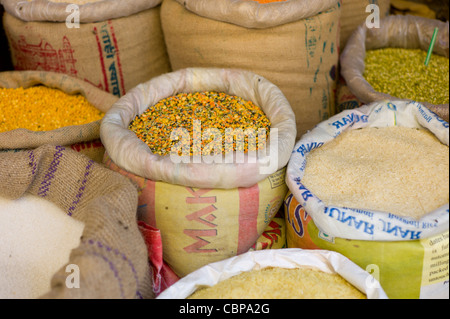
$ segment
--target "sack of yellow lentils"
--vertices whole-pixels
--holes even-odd
[[[46,212],[42,211],[36,212],[42,218],[38,220],[33,216],[29,216],[27,221],[22,219],[25,212],[16,209],[11,216],[12,221],[23,225],[16,226],[19,233],[22,229],[27,231],[22,237],[7,230],[1,232],[2,244],[0,254],[7,257],[2,259],[0,266],[2,277],[1,295],[6,298],[81,299],[120,299],[153,298],[151,273],[148,262],[147,248],[138,227],[136,216],[137,200],[137,191],[135,186],[126,178],[83,156],[72,150],[62,146],[44,145],[31,150],[0,150],[0,217],[3,223],[8,216],[2,204],[18,203],[31,196],[52,205],[58,210],[46,208]],[[69,239],[73,241],[72,250],[60,252],[59,247],[69,248],[65,243]],[[63,229],[52,230],[53,224],[60,225]],[[73,233],[75,222],[82,227],[76,227],[77,233]],[[59,219],[73,220],[62,224]],[[48,254],[49,251],[58,251],[58,254]],[[5,248],[6,242],[11,245]]]
[[[161,230],[164,258],[177,275],[182,276],[206,264],[248,251],[257,241],[279,209],[287,189],[285,182],[285,167],[295,142],[296,130],[293,112],[281,90],[264,78],[249,71],[211,68],[190,68],[162,75],[139,85],[115,103],[105,116],[101,125],[100,134],[106,149],[104,165],[134,180],[139,186],[139,218],[151,226]],[[203,153],[198,159],[195,153],[173,158],[171,153],[161,154],[159,146],[164,145],[170,138],[165,133],[175,132],[186,120],[189,125],[186,129],[188,150],[194,148],[198,137],[202,144],[207,138],[206,134],[216,129],[214,141],[219,137],[219,155],[212,160]],[[233,140],[228,142],[227,130],[235,125],[263,122],[264,117],[270,121],[269,136],[258,134],[258,146],[264,147],[251,155],[250,149],[243,154],[233,147],[230,153],[222,150],[223,142],[233,144]],[[139,134],[132,124],[136,118],[148,118]],[[189,127],[196,125],[195,119],[199,120],[199,127],[188,132]],[[185,142],[184,136],[180,140],[174,138],[175,146]],[[203,146],[202,153],[207,149],[212,142]],[[217,127],[225,128],[224,136]],[[190,136],[193,144],[189,145]],[[243,155],[240,161],[239,154]]]
[[[351,110],[346,110],[325,121],[303,136],[296,145],[288,165],[286,182],[290,191],[285,201],[285,213],[287,228],[287,246],[308,249],[322,249],[338,251],[362,267],[375,272],[388,296],[392,298],[448,298],[449,210],[449,124],[418,102],[391,101],[373,103]]]
[[[170,67],[162,33],[160,19],[160,0],[123,1],[119,0],[74,0],[69,2],[60,0],[35,0],[31,1],[1,0],[5,10],[3,25],[8,39],[14,70],[38,70],[62,73],[85,80],[105,91],[119,97],[123,95],[130,89],[140,83],[146,81],[152,77],[169,71]]]
[[[340,6],[338,0],[315,1],[311,0],[269,1],[221,0],[212,1],[204,0],[167,0],[162,3],[161,11],[162,25],[172,70],[190,67],[211,67],[234,68],[249,70],[263,76],[281,89],[291,105],[296,117],[297,138],[316,124],[334,114],[335,90],[338,60]]]
[[[383,19],[380,28],[369,28],[364,24],[360,25],[349,39],[345,48],[340,57],[340,71],[350,91],[364,104],[385,100],[395,100],[418,101],[447,121],[449,120],[449,59],[449,32],[448,23],[433,19],[407,15],[405,16],[389,16]],[[435,31],[437,32],[431,57],[427,63],[427,53]]]
[[[379,18],[381,24],[381,19],[389,15],[390,9],[390,4],[391,0],[342,0],[341,3],[340,36],[340,53],[343,50],[348,39],[359,26],[367,21],[370,23],[375,23],[375,18]]]
[[[45,144],[60,145],[71,147],[76,150],[99,162],[103,160],[104,148],[100,140],[100,122],[104,114],[118,99],[113,95],[101,90],[82,80],[61,73],[34,71],[8,71],[0,73],[0,149],[16,149],[35,148]]]

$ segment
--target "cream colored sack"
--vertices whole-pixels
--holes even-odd
[[[358,27],[354,34],[350,37],[344,50],[340,58],[341,66],[341,74],[350,90],[361,103],[368,104],[376,101],[391,100],[400,100],[399,98],[375,91],[373,87],[366,81],[363,75],[365,67],[365,56],[366,50],[371,50],[389,47],[396,47],[408,49],[421,49],[427,52],[435,26],[439,28],[439,30],[434,47],[433,53],[449,58],[449,28],[447,23],[437,20],[413,16],[390,16],[385,18],[378,29],[376,28],[369,29],[364,24]],[[449,118],[449,104],[434,105],[425,101],[419,101],[442,118],[448,122]]]
[[[12,62],[15,70],[38,70],[62,73],[82,79],[101,89],[119,97],[138,84],[158,75],[171,71],[161,28],[160,13],[160,0],[121,1],[117,0],[108,0],[76,6],[77,10],[66,10],[68,3],[55,3],[44,0],[25,1],[9,0],[2,0],[5,10],[3,25],[9,44]],[[77,16],[79,21],[74,20]]]
[[[312,0],[295,0],[264,4],[253,1],[219,0],[166,0],[162,2],[161,12],[162,26],[172,70],[177,70],[189,67],[208,67],[235,68],[249,70],[264,77],[279,87],[291,105],[296,117],[297,139],[306,131],[334,113],[335,89],[338,60],[340,7],[337,0],[318,1]]]
[[[139,85],[117,101],[106,114],[101,123],[100,134],[102,141],[109,156],[116,165],[134,174],[152,180],[193,187],[206,188],[222,188],[227,189],[239,187],[251,187],[286,166],[288,162],[295,143],[296,130],[293,112],[287,100],[279,88],[261,76],[249,71],[239,70],[208,68],[190,68],[162,75]],[[184,92],[199,92],[213,90],[241,97],[246,100],[250,100],[262,109],[271,122],[270,136],[265,150],[256,154],[245,153],[242,162],[235,159],[231,162],[227,162],[223,155],[220,163],[215,162],[208,164],[202,156],[200,164],[191,158],[185,163],[176,161],[169,156],[162,156],[152,153],[147,145],[137,137],[135,133],[128,129],[128,125],[137,115],[141,114],[149,107],[163,99]]]

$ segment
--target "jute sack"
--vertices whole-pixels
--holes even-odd
[[[45,144],[60,145],[71,147],[75,150],[82,153],[101,163],[104,151],[104,148],[100,140],[100,120],[82,125],[69,126],[49,131],[39,132],[21,128],[10,131],[0,133],[0,149],[22,149],[35,148]],[[81,94],[93,105],[98,109],[105,113],[119,98],[99,89],[84,81],[61,73],[37,71],[8,71],[0,73],[0,87],[7,88],[27,88],[38,85],[43,85],[47,87],[57,89],[69,94]],[[61,109],[65,107],[62,103]]]
[[[389,15],[390,9],[390,4],[391,0],[342,0],[341,8],[340,33],[340,45],[341,53],[344,48],[348,39],[357,28],[369,18],[369,22],[373,22],[371,18],[375,15],[379,14],[380,20]],[[372,10],[366,11],[369,5],[376,5],[377,7],[376,12]]]
[[[349,89],[357,98],[361,103],[368,104],[376,101],[389,100],[400,100],[400,99],[381,92],[377,92],[365,79],[363,75],[365,67],[365,56],[366,50],[370,50],[391,47],[410,49],[421,49],[427,52],[435,27],[440,28],[437,37],[434,47],[433,53],[449,58],[449,33],[448,24],[438,20],[412,16],[389,16],[384,18],[379,28],[368,28],[363,24],[359,26],[349,39],[345,48],[340,57],[340,73],[344,79]],[[425,101],[419,101],[446,121],[449,122],[449,104],[434,105]]]
[[[118,100],[106,114],[101,125],[101,137],[106,149],[104,162],[106,166],[130,178],[139,185],[139,219],[161,231],[164,259],[177,275],[182,276],[208,263],[226,258],[247,251],[256,242],[279,209],[287,189],[284,181],[286,164],[295,143],[296,128],[292,109],[280,89],[264,78],[249,71],[211,68],[189,68],[162,75],[140,85]],[[182,92],[200,92],[209,90],[223,92],[252,101],[262,109],[271,122],[270,135],[266,150],[270,150],[270,168],[266,167],[259,155],[255,158],[246,153],[244,162],[196,162],[191,158],[189,162],[176,162],[169,156],[162,156],[152,153],[147,145],[138,138],[135,133],[128,129],[128,124],[138,115],[161,100]]]
[[[16,70],[39,70],[63,73],[85,80],[105,91],[110,92],[118,97],[123,95],[134,86],[155,76],[169,71],[170,67],[162,33],[160,19],[160,0],[147,0],[131,1],[109,0],[77,5],[75,11],[67,10],[69,3],[56,3],[45,0],[24,1],[12,0],[2,0],[5,10],[3,24],[9,43],[13,65]],[[80,22],[75,26],[71,15],[76,15]]]
[[[279,87],[290,103],[295,114],[297,129],[297,139],[305,132],[334,113],[335,89],[338,59],[340,7],[337,0],[317,1],[296,0],[263,4],[253,1],[219,0],[215,1],[201,0],[164,0],[161,9],[162,26],[172,70],[190,67],[215,67],[244,69],[252,71],[266,78]]]
[[[86,298],[91,299],[106,298],[110,299],[123,298],[152,298],[151,284],[151,273],[149,269],[147,249],[144,240],[139,231],[136,217],[137,199],[137,189],[129,180],[82,155],[61,146],[44,145],[32,150],[8,151],[0,151],[0,192],[3,198],[18,199],[26,193],[41,197],[55,204],[70,216],[85,224],[80,245],[71,252],[68,264],[78,265],[79,271],[79,288],[67,287],[66,282],[68,275],[65,265],[52,278],[50,291],[40,298],[68,298],[73,299]]]

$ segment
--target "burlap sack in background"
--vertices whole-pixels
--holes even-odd
[[[390,9],[390,0],[342,0],[341,13],[340,28],[341,26],[340,35],[340,45],[341,53],[344,48],[348,39],[352,34],[361,24],[365,22],[368,17],[372,14],[372,11],[366,12],[367,6],[372,5],[377,5],[379,9],[380,20],[389,15]]]
[[[335,87],[338,59],[340,7],[337,0],[317,1],[296,0],[263,4],[253,1],[218,0],[214,1],[204,0],[164,0],[161,9],[162,26],[172,70],[190,67],[214,67],[243,69],[252,71],[266,78],[279,87],[289,101],[296,116],[297,130],[297,139],[306,131],[334,113]]]
[[[66,12],[67,3],[55,3],[45,0],[24,1],[12,0],[2,0],[5,10],[3,24],[10,48],[13,65],[16,70],[39,70],[63,73],[85,80],[105,91],[117,96],[122,96],[133,87],[155,76],[169,71],[170,67],[162,34],[160,18],[160,0],[145,0],[131,1],[109,0],[79,5],[79,28],[66,26],[66,21],[72,11]],[[75,21],[69,18],[69,25]]]
[[[83,125],[69,126],[49,131],[41,132],[37,132],[21,128],[10,131],[0,133],[0,149],[22,149],[35,148],[45,144],[72,146],[74,150],[85,154],[96,161],[101,163],[105,149],[100,140],[100,120]],[[98,109],[105,112],[118,100],[118,97],[97,88],[82,80],[60,73],[36,71],[8,71],[0,73],[0,87],[7,88],[28,88],[37,85],[43,85],[47,87],[58,89],[68,94],[81,94],[93,105]]]
[[[375,91],[373,87],[366,81],[363,75],[365,67],[365,58],[366,50],[372,50],[382,48],[392,47],[410,49],[421,49],[427,52],[435,27],[439,27],[439,30],[433,51],[433,53],[449,58],[449,29],[448,24],[438,20],[412,16],[394,16],[392,15],[385,18],[378,29],[376,28],[369,29],[362,23],[349,39],[345,48],[340,57],[341,74],[350,90],[361,103],[368,104],[376,101],[389,100],[400,100],[399,98]],[[442,118],[448,122],[449,120],[449,104],[434,105],[425,101],[417,101],[423,104]]]
[[[151,285],[151,274],[149,270],[147,248],[138,228],[136,217],[137,201],[137,189],[129,180],[80,154],[61,146],[44,145],[32,150],[0,151],[0,194],[5,198],[18,199],[26,193],[42,197],[55,204],[70,216],[84,223],[84,229],[79,247],[72,250],[68,264],[74,264],[79,267],[80,283],[78,288],[67,288],[66,281],[68,274],[63,266],[53,277],[51,283],[51,291],[40,297],[45,298],[95,299],[102,298],[114,299],[119,298],[152,298]]]

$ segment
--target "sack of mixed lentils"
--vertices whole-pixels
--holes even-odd
[[[106,166],[126,176],[139,185],[139,202],[138,215],[140,220],[161,231],[164,259],[178,276],[183,276],[203,265],[248,251],[256,242],[280,208],[287,189],[285,182],[285,167],[295,142],[296,128],[292,109],[280,89],[264,78],[249,71],[211,68],[190,68],[162,75],[138,86],[117,101],[104,117],[101,126],[101,137],[106,149],[104,162]],[[245,153],[242,162],[238,161],[237,152],[232,152],[232,161],[228,162],[220,155],[220,162],[196,161],[193,155],[188,162],[176,161],[169,155],[160,155],[151,151],[150,147],[129,128],[130,123],[149,108],[155,110],[162,105],[166,114],[172,113],[172,109],[187,110],[190,103],[197,104],[185,95],[179,100],[175,98],[180,92],[185,94],[206,91],[215,91],[253,102],[258,110],[262,110],[271,123],[268,142],[263,151],[270,151],[269,156]],[[163,127],[168,127],[167,119],[161,116],[150,123],[152,128],[164,123]],[[189,115],[180,112],[179,120],[191,120],[197,113]],[[197,112],[202,113],[213,100],[196,108]],[[183,97],[191,102],[178,105],[174,101],[182,101]],[[208,131],[206,127],[201,127],[200,138]],[[164,136],[153,135],[154,140],[163,140]],[[259,118],[258,112],[253,110],[255,118]],[[223,121],[219,116],[214,123]],[[168,103],[163,105],[161,99]],[[237,115],[234,119],[242,119]],[[212,119],[204,118],[204,122]]]
[[[29,149],[38,147],[45,144],[60,145],[71,147],[76,150],[101,163],[104,152],[104,148],[100,140],[100,121],[106,111],[117,101],[118,97],[101,90],[82,80],[60,73],[37,71],[8,71],[0,73],[0,98],[2,105],[2,120],[0,124],[0,149]]]
[[[347,44],[340,57],[340,73],[344,79],[348,88],[362,104],[385,100],[396,100],[417,101],[424,105],[448,122],[449,118],[449,81],[448,77],[449,69],[449,24],[442,21],[415,16],[389,16],[383,19],[380,28],[369,28],[364,24],[360,25],[348,40]],[[436,27],[437,34],[431,58],[428,67],[425,63],[428,50]]]
[[[215,67],[245,69],[261,75],[279,87],[291,105],[296,117],[297,139],[307,130],[311,129],[316,124],[334,114],[335,93],[338,59],[340,6],[338,0],[314,1],[295,0],[261,3],[254,1],[218,0],[214,1],[202,0],[167,0],[162,3],[161,14],[163,31],[171,64],[173,71],[189,67]]]
[[[82,155],[68,148],[50,145],[43,145],[33,150],[0,150],[0,196],[7,199],[18,200],[27,195],[32,195],[56,205],[63,213],[81,223],[83,227],[78,246],[71,250],[68,261],[51,278],[50,289],[38,297],[46,299],[81,299],[153,298],[151,272],[149,268],[147,249],[143,238],[138,228],[136,213],[138,195],[136,188],[129,180]],[[48,261],[44,261],[25,271],[49,271],[44,268]],[[28,234],[22,240],[30,240],[32,234]],[[11,250],[17,249],[21,245],[15,245]],[[44,234],[35,234],[36,238]],[[31,247],[29,241],[25,247]]]
[[[130,89],[140,83],[146,81],[152,77],[169,71],[170,67],[162,34],[160,18],[160,8],[161,0],[144,0],[132,1],[110,0],[98,1],[94,0],[86,1],[80,0],[76,1],[46,0],[20,1],[16,0],[1,0],[5,10],[3,22],[11,53],[12,60],[15,70],[40,70],[67,74],[87,81],[103,90],[119,97],[123,95]]]

